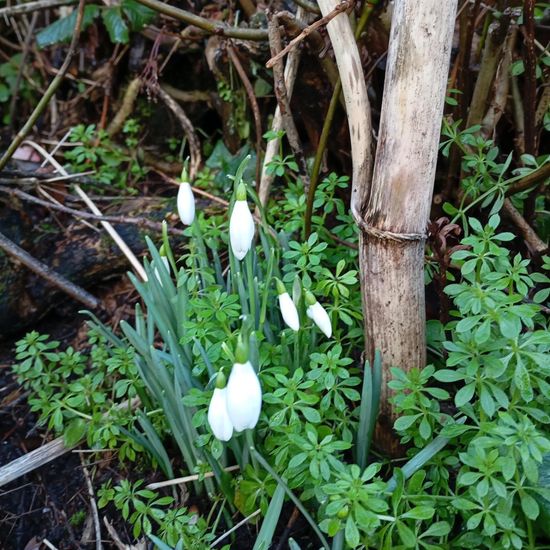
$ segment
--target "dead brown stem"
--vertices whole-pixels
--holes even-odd
[[[177,118],[180,123],[188,141],[190,154],[189,177],[191,182],[194,180],[202,162],[200,143],[192,123],[181,106],[160,86],[158,89],[158,95],[161,99]]]
[[[38,1],[23,3],[16,3],[13,5],[5,7],[0,9],[0,17],[16,15],[28,13],[39,10],[44,9],[76,3],[75,0],[36,0]]]
[[[122,103],[115,116],[107,128],[107,132],[110,137],[112,137],[122,130],[125,121],[131,114],[133,110],[135,101],[139,93],[141,85],[141,81],[139,77],[136,77],[130,82],[123,97]]]
[[[547,183],[550,178],[550,163],[546,163],[546,164],[535,171],[526,176],[515,183],[509,188],[506,194],[509,196],[518,193],[527,189],[540,182],[543,183]]]
[[[66,213],[78,218],[87,219],[97,221],[106,221],[119,224],[126,224],[135,225],[148,228],[160,232],[162,231],[162,223],[153,221],[145,218],[120,215],[113,215],[101,216],[88,212],[78,210],[54,203],[46,201],[15,188],[9,188],[0,186],[0,192],[4,193],[11,196],[16,196],[24,201],[32,203],[54,210]],[[168,231],[175,235],[182,235],[184,231],[174,228],[169,228]]]
[[[525,242],[533,254],[540,256],[548,251],[548,245],[544,243],[517,209],[513,205],[509,199],[505,199],[502,210],[505,215],[515,224],[522,236]]]
[[[525,71],[524,78],[523,100],[524,112],[524,132],[525,152],[534,156],[538,155],[537,154],[536,107],[536,72],[537,58],[535,48],[535,31],[534,14],[535,0],[524,0],[523,7],[523,25],[522,29],[524,38],[524,48],[523,55]],[[523,210],[524,216],[528,223],[531,223],[535,214],[535,206],[536,198],[539,193],[539,189],[535,188],[529,195],[525,201]]]
[[[30,50],[34,29],[38,16],[38,12],[34,12],[29,26],[23,47],[22,57],[19,62],[19,68],[16,80],[10,92],[12,96],[9,111],[9,125],[11,130],[13,128],[15,121],[15,112],[18,100],[19,100],[19,90],[25,66],[26,59]]]
[[[272,54],[272,58],[267,61],[266,68],[272,68],[275,64],[277,62],[292,49],[314,31],[320,27],[325,25],[341,12],[346,11],[353,6],[353,3],[348,0],[342,0],[330,13],[304,28],[300,34],[292,40],[291,40],[287,46],[274,55]]]
[[[101,528],[99,518],[98,509],[95,497],[93,486],[91,479],[90,474],[86,466],[86,463],[82,452],[79,452],[80,461],[82,466],[82,470],[84,475],[88,491],[88,495],[90,500],[90,505],[92,513],[96,535],[96,550],[102,550],[103,546],[102,545]]]
[[[260,112],[256,97],[253,88],[236,51],[232,44],[228,44],[227,49],[230,59],[234,66],[242,82],[249,100],[255,124],[256,142],[256,168],[255,179],[257,186],[260,180],[261,170],[261,142],[263,133]]]
[[[305,158],[298,133],[290,110],[290,106],[284,78],[284,69],[280,57],[273,66],[274,86],[275,93],[280,111],[286,136],[292,149],[299,168],[301,178],[305,188],[309,189],[309,177]],[[268,22],[269,41],[272,57],[281,51],[281,39],[276,15],[271,15]]]
[[[524,0],[523,19],[524,24],[522,28],[524,39],[524,50],[523,55],[525,71],[524,80],[524,117],[525,139],[525,152],[532,155],[536,155],[536,136],[535,123],[536,101],[536,64],[537,60],[534,41],[535,36],[534,13],[535,0]]]

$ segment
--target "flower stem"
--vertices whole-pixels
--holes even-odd
[[[258,330],[256,315],[256,301],[254,280],[253,273],[253,268],[252,249],[246,256],[245,261],[246,265],[247,279],[247,283],[249,295],[250,312],[251,318],[253,324],[254,330]]]

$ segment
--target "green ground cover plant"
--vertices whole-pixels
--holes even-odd
[[[140,297],[133,323],[122,322],[118,334],[91,316],[88,351],[59,350],[59,343],[33,332],[18,343],[15,373],[31,394],[30,402],[44,424],[73,444],[85,437],[90,448],[116,448],[122,464],[120,478],[106,481],[98,493],[100,508],[111,506],[130,524],[135,538],[146,535],[160,548],[207,548],[234,524],[235,512],[261,525],[254,549],[269,548],[285,501],[293,503],[310,524],[315,548],[419,548],[431,550],[450,548],[545,548],[550,510],[550,406],[550,337],[545,306],[549,294],[548,257],[536,268],[519,254],[509,254],[516,235],[506,230],[499,214],[505,191],[518,177],[489,142],[447,124],[443,135],[464,147],[465,199],[459,207],[444,207],[462,225],[464,235],[451,259],[444,291],[451,301],[450,322],[429,321],[431,363],[422,370],[393,370],[394,403],[400,415],[394,426],[407,450],[407,462],[395,462],[378,454],[371,444],[380,390],[380,355],[373,365],[362,363],[363,336],[357,260],[357,231],[339,192],[349,186],[348,178],[329,173],[316,190],[312,236],[302,240],[306,198],[292,159],[276,158],[272,169],[281,171],[286,184],[279,200],[264,212],[245,173],[246,158],[231,177],[233,195],[228,212],[245,207],[252,224],[234,224],[227,212],[207,215],[198,209],[185,233],[185,253],[177,258],[167,232],[159,243],[148,242],[150,257],[144,261],[147,282],[129,275]],[[213,404],[215,394],[231,401],[233,372],[248,364],[246,376],[259,381],[261,413],[248,404],[242,408],[246,429],[236,429],[236,412]],[[196,516],[168,490],[151,490],[144,485],[152,469],[169,478],[196,473],[192,490],[208,503],[208,513]],[[439,265],[428,255],[430,279],[441,275]],[[533,169],[548,161],[545,157],[525,163]],[[249,210],[258,205],[260,217],[253,221]],[[133,478],[123,476],[132,460]],[[256,400],[257,394],[243,394],[243,401]],[[222,542],[231,548],[231,535]]]

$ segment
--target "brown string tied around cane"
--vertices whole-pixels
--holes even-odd
[[[363,233],[381,240],[390,240],[403,243],[418,241],[423,241],[427,239],[427,234],[415,233],[397,233],[379,229],[365,222],[355,208],[352,208],[352,213],[356,223]]]

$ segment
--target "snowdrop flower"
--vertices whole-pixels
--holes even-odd
[[[184,179],[184,175],[186,176],[185,170],[182,174],[182,181],[179,186],[177,197],[177,208],[180,219],[184,225],[190,225],[193,223],[195,216],[195,201],[192,189],[190,183]]]
[[[279,305],[282,317],[286,325],[295,331],[298,331],[300,327],[298,312],[294,303],[283,284],[277,277],[275,280],[276,281]]]
[[[246,429],[253,429],[257,424],[260,414],[262,403],[262,392],[259,380],[248,358],[248,351],[240,338],[235,355],[236,362],[233,366],[227,385],[227,410],[229,418],[233,426],[236,431],[242,431]]]
[[[305,299],[307,307],[306,312],[308,316],[329,339],[332,334],[332,328],[329,316],[325,309],[321,306],[312,293],[306,290],[305,293]]]
[[[236,199],[231,215],[229,227],[231,249],[238,260],[242,260],[250,249],[254,235],[255,230],[253,218],[248,206],[246,198],[246,186],[241,182],[237,188]]]
[[[227,409],[227,389],[225,386],[225,375],[220,371],[217,376],[216,385],[209,406],[207,418],[212,432],[217,439],[223,441],[229,441],[233,433],[233,425],[229,417]]]

